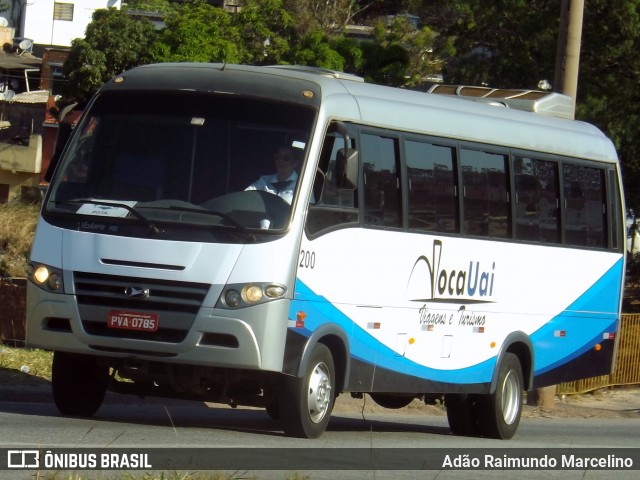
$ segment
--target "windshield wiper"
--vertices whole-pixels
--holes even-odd
[[[240,223],[228,214],[218,211],[213,210],[209,210],[202,208],[194,208],[174,206],[169,206],[169,210],[176,211],[184,212],[201,214],[220,217],[221,218],[228,222],[240,232],[247,238],[253,242],[255,242],[256,238],[254,234],[248,230],[245,226]]]
[[[143,223],[147,225],[150,231],[156,235],[164,232],[146,217],[138,211],[129,205],[123,203],[111,201],[107,201],[85,198],[76,199],[61,201],[54,201],[55,205],[62,204],[90,204],[115,207],[122,208],[126,210]]]

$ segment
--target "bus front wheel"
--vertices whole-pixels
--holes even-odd
[[[109,367],[100,365],[93,357],[82,355],[77,355],[61,352],[55,352],[53,357],[52,370],[52,391],[55,404],[59,411],[65,415],[88,417],[96,413],[103,401],[106,393],[109,381]]]
[[[518,427],[521,416],[523,404],[524,382],[522,368],[518,357],[511,353],[507,353],[500,365],[496,390],[493,394],[480,395],[477,407],[480,414],[477,419],[481,434],[486,437],[501,439],[508,439],[512,438]]]
[[[310,355],[303,378],[287,377],[284,381],[283,388],[279,400],[279,414],[285,434],[296,437],[309,438],[318,438],[325,430],[329,422],[335,399],[335,369],[332,355],[328,347],[322,344],[317,344]]]

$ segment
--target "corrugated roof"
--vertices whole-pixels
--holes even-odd
[[[23,69],[40,68],[43,60],[28,53],[24,53],[21,55],[9,53],[0,50],[0,69],[10,70]]]
[[[9,101],[13,103],[32,104],[46,104],[50,95],[48,91],[40,90],[40,91],[25,92],[23,93],[17,94]]]

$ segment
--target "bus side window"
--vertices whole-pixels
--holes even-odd
[[[510,225],[507,164],[507,159],[504,154],[487,152],[462,148],[460,154],[463,188],[463,226],[465,234],[489,237],[507,238],[511,236]]]
[[[606,201],[604,171],[603,169],[563,163],[564,204],[564,223],[565,243],[576,246],[601,247],[607,246],[605,205]]]
[[[359,218],[357,206],[357,188],[346,188],[337,181],[336,166],[340,152],[344,150],[344,140],[339,134],[328,134],[324,143],[318,170],[316,171],[312,197],[307,218],[306,230],[309,234],[313,235],[323,230],[332,229],[340,225],[357,223]]]
[[[404,144],[405,158],[409,185],[408,194],[408,225],[411,230],[455,233],[459,231],[457,216],[458,210],[457,206],[458,200],[456,195],[455,148],[450,146],[438,145],[422,141],[412,140],[406,140]]]
[[[560,243],[558,200],[559,193],[558,166],[557,162],[548,161],[516,156],[513,163],[515,192],[515,235],[516,239],[548,243]]]
[[[368,134],[361,134],[360,154],[364,172],[364,199],[365,223],[370,226],[383,227],[402,227],[400,183],[398,162],[399,158],[399,143],[397,139]]]

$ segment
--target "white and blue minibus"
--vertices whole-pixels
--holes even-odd
[[[369,84],[349,74],[295,66],[271,67],[186,63],[139,66],[112,79],[91,99],[62,154],[45,197],[31,253],[28,288],[27,343],[53,352],[52,387],[55,404],[62,414],[91,416],[99,409],[107,391],[261,407],[279,421],[286,435],[315,439],[325,431],[338,394],[369,395],[383,407],[400,408],[415,400],[444,402],[452,433],[510,439],[518,429],[525,391],[611,372],[615,352],[625,266],[625,229],[619,165],[613,144],[595,127],[566,117],[566,96],[531,92],[512,100],[418,92]],[[290,175],[280,180],[277,151],[289,151]]]

